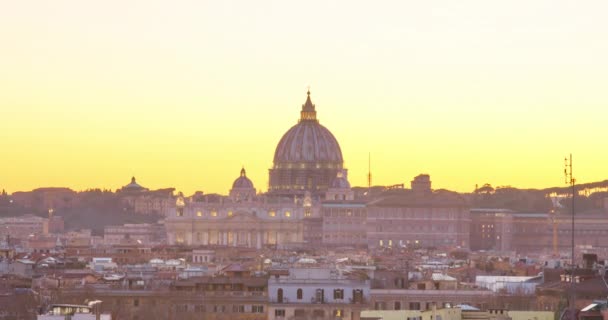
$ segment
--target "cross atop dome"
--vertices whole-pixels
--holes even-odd
[[[316,114],[315,106],[312,102],[310,96],[310,89],[308,89],[307,94],[307,98],[305,102],[306,103],[302,105],[301,116],[300,121],[310,120],[311,121],[317,121]]]

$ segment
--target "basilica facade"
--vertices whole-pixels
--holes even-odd
[[[318,244],[322,241],[321,201],[328,197],[338,199],[353,198],[347,181],[340,147],[336,139],[330,131],[318,122],[315,107],[308,91],[306,100],[301,109],[299,121],[285,133],[278,143],[274,156],[273,166],[269,171],[269,191],[264,194],[257,192],[252,181],[247,177],[245,167],[234,181],[228,196],[194,194],[188,197],[180,195],[177,199],[175,208],[167,214],[165,221],[168,244],[200,245],[241,246],[255,248],[272,247],[279,248],[291,246]]]

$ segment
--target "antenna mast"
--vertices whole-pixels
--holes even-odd
[[[571,315],[571,319],[576,319],[576,315],[575,302],[576,296],[574,291],[575,281],[575,234],[574,236],[575,228],[575,220],[574,216],[575,212],[575,184],[576,180],[573,176],[572,171],[572,154],[570,154],[569,157],[564,159],[565,165],[564,171],[565,179],[565,183],[571,185],[571,194],[572,198],[571,209],[571,274],[570,278],[571,294],[569,302],[572,314]]]

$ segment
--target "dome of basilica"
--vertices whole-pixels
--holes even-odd
[[[321,162],[331,162],[342,163],[343,161],[341,150],[337,140],[329,130],[317,122],[305,121],[301,121],[286,132],[280,141],[275,151],[274,160],[275,163],[290,163],[310,162],[314,163]]]
[[[277,145],[274,155],[273,167],[270,171],[270,193],[285,195],[301,195],[308,190],[314,195],[320,195],[327,189],[339,170],[343,170],[343,156],[338,141],[328,129],[320,124],[316,117],[315,105],[311,102],[310,91],[308,91],[306,100],[301,109],[299,121],[284,134]]]
[[[300,121],[286,132],[279,142],[275,151],[274,160],[274,164],[285,163],[299,163],[303,162],[314,163],[336,163],[341,165],[343,161],[341,149],[336,139],[330,131],[319,123],[316,117],[315,105],[311,103],[310,92],[308,92],[306,101],[302,108],[301,117]]]

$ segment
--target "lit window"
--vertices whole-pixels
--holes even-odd
[[[202,217],[202,212],[200,211],[198,211],[197,214],[198,217]]]
[[[269,211],[268,215],[271,217],[275,217],[276,216],[276,212],[274,211]]]
[[[213,210],[215,211],[211,211],[211,216],[216,217],[217,217],[217,211]]]
[[[228,215],[230,218],[233,214],[233,212],[231,211],[230,212],[229,210]]]
[[[285,212],[285,217],[291,217],[291,213],[288,211]]]

